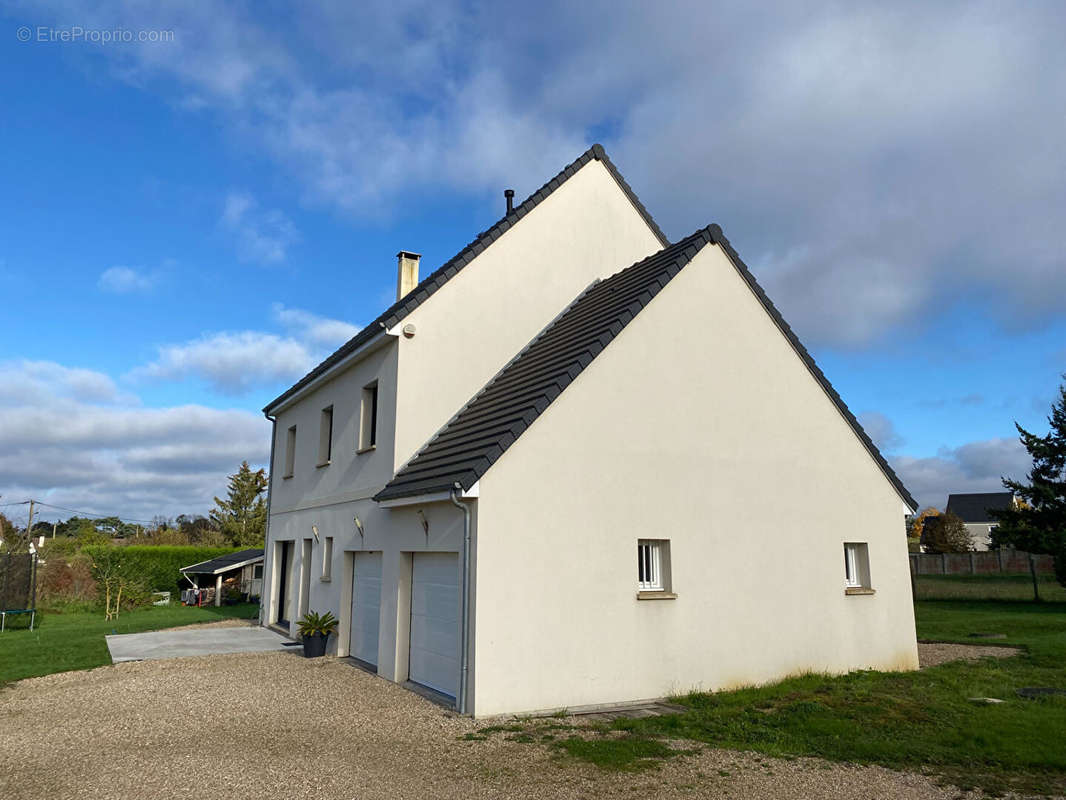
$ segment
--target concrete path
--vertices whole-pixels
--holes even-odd
[[[113,663],[132,661],[177,658],[181,657],[299,649],[282,646],[289,639],[273,631],[260,627],[225,627],[200,630],[188,629],[105,636]]]

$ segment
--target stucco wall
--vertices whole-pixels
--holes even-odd
[[[604,166],[598,160],[588,163],[403,321],[417,327],[415,338],[400,340],[395,466],[400,467],[447,422],[459,409],[592,281],[610,275],[659,250],[662,246]]]
[[[474,702],[477,715],[643,699],[693,689],[718,689],[771,680],[802,671],[842,672],[853,668],[908,669],[918,666],[901,499],[719,248],[708,245],[648,306],[513,445],[480,482]],[[670,539],[674,600],[637,601],[636,546],[638,538]],[[868,542],[874,596],[844,596],[843,544],[846,540]]]

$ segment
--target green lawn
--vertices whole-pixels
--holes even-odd
[[[918,600],[970,600],[985,599],[1029,601],[1033,599],[1032,578],[1028,575],[944,576],[927,575],[916,577],[916,592]],[[1066,602],[1066,588],[1060,586],[1053,576],[1039,576],[1038,589],[1042,600],[1054,602]]]
[[[754,751],[778,757],[815,756],[835,760],[928,771],[962,788],[977,787],[996,793],[1010,789],[1039,794],[1066,794],[1066,696],[1029,700],[1017,697],[1016,688],[1046,686],[1066,688],[1066,603],[925,601],[916,605],[919,638],[986,644],[990,640],[970,638],[971,633],[1003,633],[1008,637],[994,642],[1023,646],[1027,653],[1013,658],[951,663],[919,672],[903,673],[860,672],[841,677],[801,676],[768,686],[714,694],[693,694],[676,699],[689,710],[677,715],[617,722],[554,739],[552,745],[571,756],[617,770],[652,766],[672,753],[661,745],[662,738],[687,739],[717,747]],[[1008,701],[1000,705],[975,705],[970,697],[994,697]],[[540,722],[529,720],[530,734],[539,731]]]
[[[153,607],[122,613],[117,621],[105,621],[103,612],[38,614],[36,629],[8,629],[0,635],[0,684],[25,678],[72,670],[87,669],[111,663],[104,635],[149,631],[234,617],[252,619],[258,616],[258,604],[240,604],[231,606],[200,608],[179,606]],[[19,624],[28,624],[28,619]]]

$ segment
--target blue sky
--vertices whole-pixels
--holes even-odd
[[[1060,227],[1066,203],[1063,53],[1056,40],[1066,18],[1059,3],[1032,3],[1005,14],[1002,4],[787,4],[759,14],[740,4],[602,5],[508,9],[481,3],[315,4],[295,13],[279,4],[201,7],[172,4],[0,3],[0,171],[0,283],[7,334],[0,338],[0,502],[34,497],[68,507],[136,517],[204,511],[241,459],[265,462],[269,429],[258,409],[392,301],[397,249],[421,251],[427,273],[500,216],[505,185],[524,197],[594,141],[601,142],[672,240],[717,221],[922,504],[943,504],[948,491],[996,490],[1003,474],[1021,475],[1027,467],[1012,422],[1040,430],[1066,363],[1066,267]],[[167,42],[38,41],[76,26],[86,31],[172,31]]]

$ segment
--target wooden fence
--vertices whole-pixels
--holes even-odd
[[[933,554],[925,553],[910,553],[912,575],[976,575],[999,574],[1030,574],[1030,554],[1024,551],[1003,548],[995,550],[977,552]],[[1038,576],[1053,574],[1053,557],[1049,555],[1033,555],[1033,565]]]

